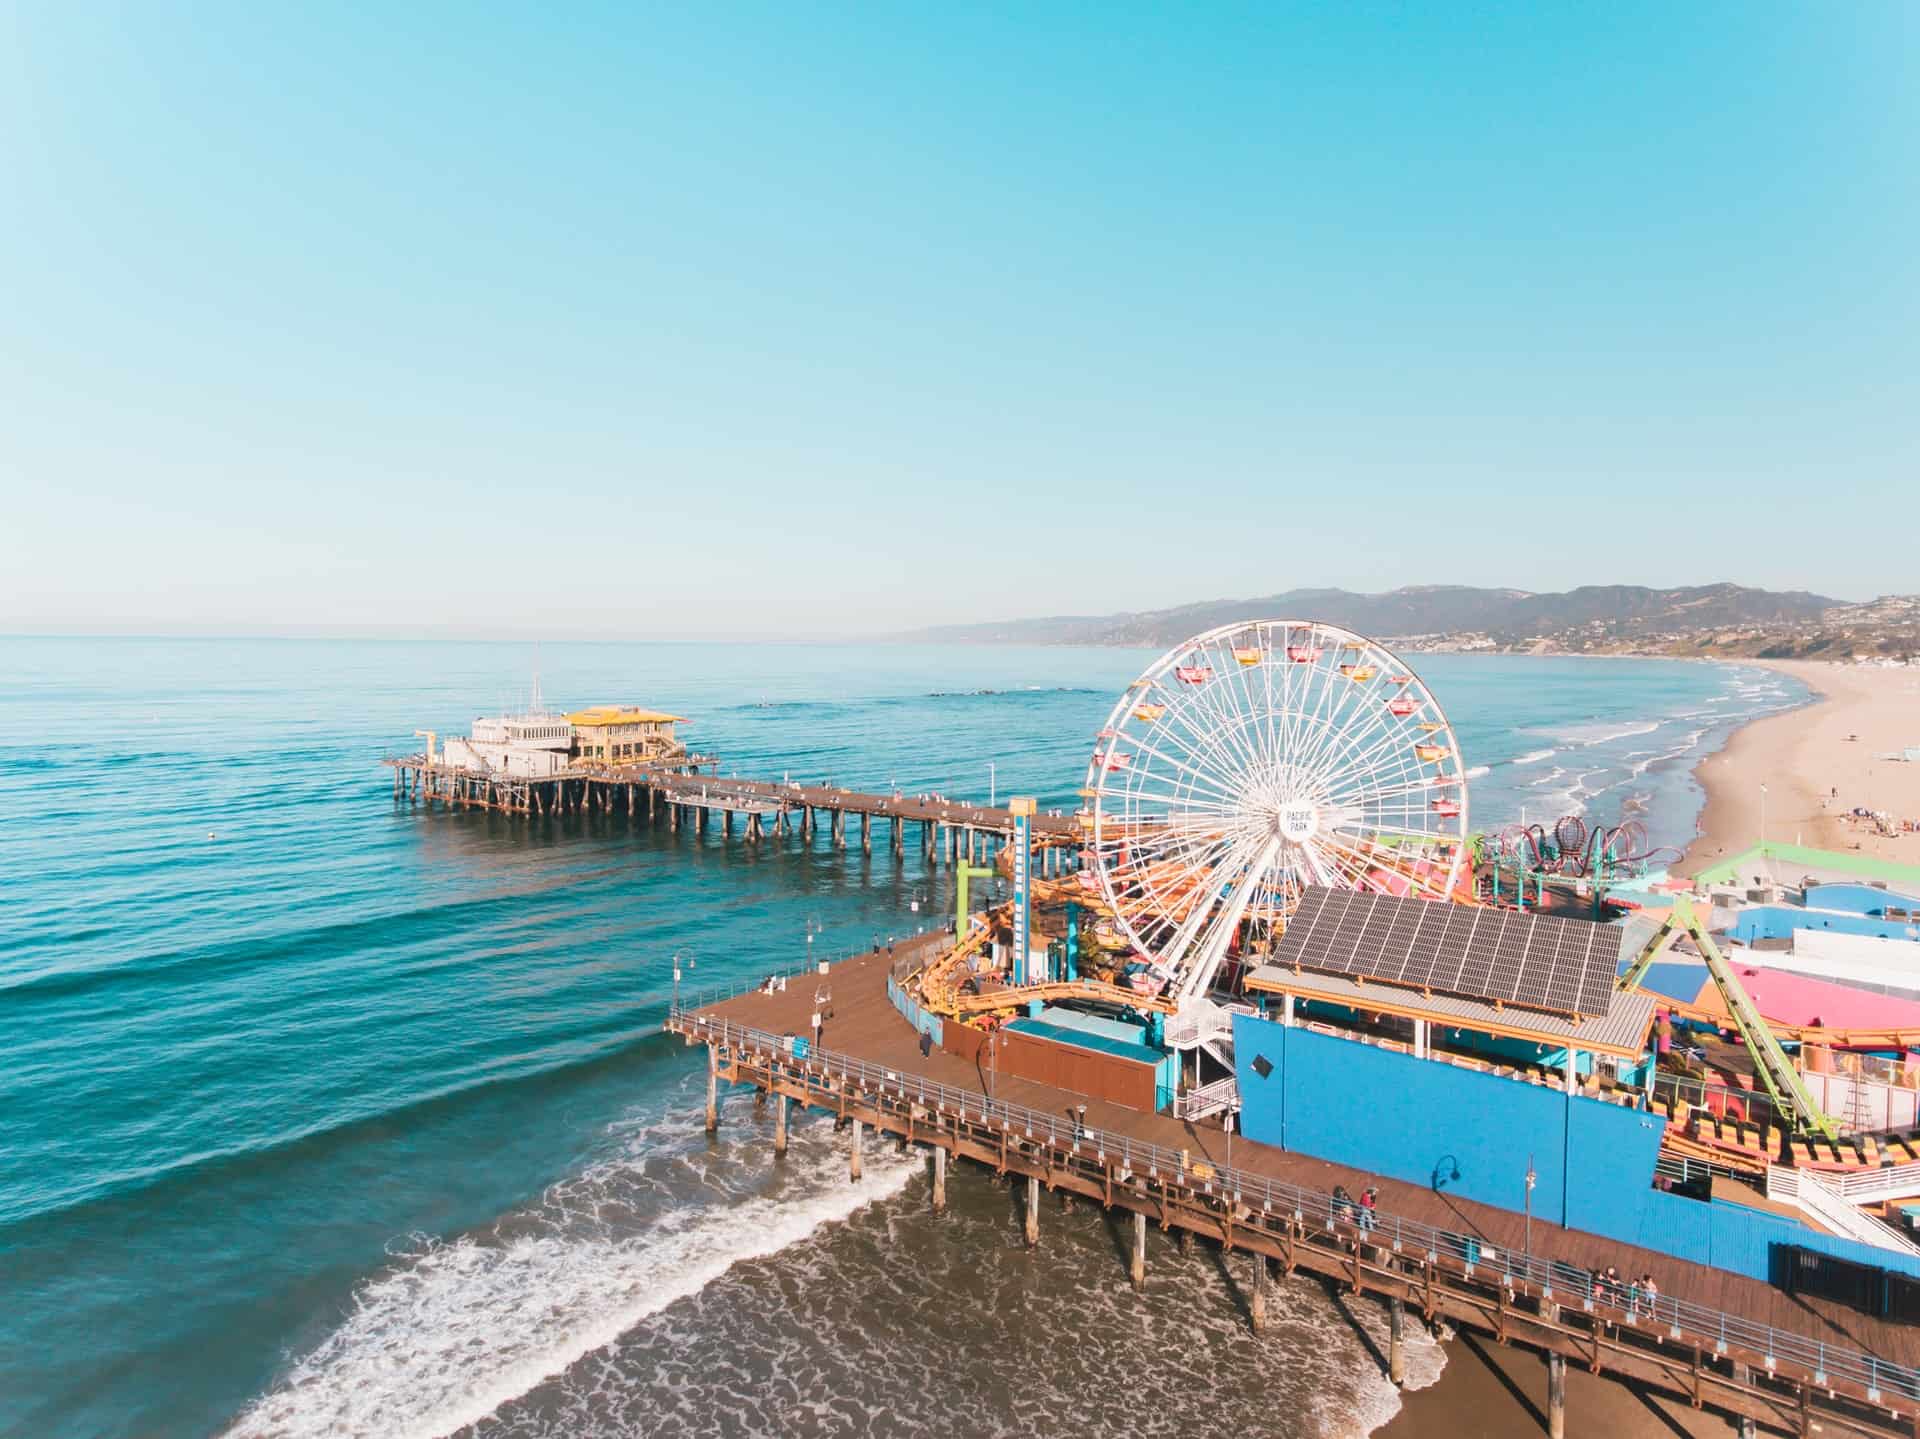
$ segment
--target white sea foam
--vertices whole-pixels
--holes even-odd
[[[1538,763],[1554,756],[1558,752],[1554,747],[1540,750],[1532,751],[1515,758],[1510,762],[1516,766],[1523,766]]]
[[[435,1439],[478,1421],[668,1305],[696,1293],[741,1260],[771,1255],[869,1203],[897,1194],[919,1170],[918,1158],[870,1149],[862,1183],[850,1185],[826,1139],[804,1146],[798,1130],[780,1194],[740,1199],[724,1207],[678,1207],[617,1235],[603,1221],[629,1160],[554,1186],[537,1209],[502,1222],[491,1236],[426,1243],[360,1289],[346,1321],[233,1424],[228,1439],[294,1439],[310,1435]],[[647,1197],[651,1181],[634,1172],[634,1192]]]
[[[1470,768],[1464,771],[1464,777],[1468,779],[1480,778],[1490,773],[1490,766],[1482,765]]]
[[[1585,747],[1591,747],[1651,733],[1660,728],[1660,721],[1642,721],[1622,724],[1595,724],[1571,726],[1557,732],[1560,739]]]

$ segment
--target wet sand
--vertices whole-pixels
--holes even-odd
[[[1920,744],[1920,671],[1804,661],[1754,661],[1807,683],[1819,698],[1814,705],[1764,719],[1738,730],[1721,752],[1701,762],[1695,772],[1707,793],[1699,834],[1674,872],[1688,875],[1750,847],[1764,835],[1767,840],[1858,853],[1898,862],[1920,864],[1920,834],[1881,835],[1872,824],[1843,817],[1856,806],[1888,811],[1896,818],[1920,819],[1920,763],[1888,760],[1881,756]]]
[[[1446,1365],[1438,1380],[1429,1387],[1403,1392],[1401,1410],[1375,1433],[1374,1439],[1535,1439],[1546,1434],[1547,1372],[1544,1357],[1524,1348],[1499,1346],[1490,1336],[1464,1332],[1445,1343]],[[1602,1435],[1623,1439],[1726,1439],[1738,1431],[1726,1417],[1709,1410],[1696,1411],[1684,1402],[1642,1387],[1595,1375],[1571,1362],[1566,1370],[1566,1430],[1569,1435]]]

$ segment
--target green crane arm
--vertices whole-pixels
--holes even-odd
[[[1838,1140],[1838,1124],[1817,1105],[1796,1069],[1748,995],[1733,968],[1720,951],[1686,897],[1677,896],[1669,917],[1649,940],[1617,983],[1620,989],[1635,989],[1653,962],[1684,933],[1694,941],[1755,1064],[1756,1071],[1779,1112],[1792,1118],[1796,1132],[1816,1132],[1830,1141]]]
[[[957,889],[957,913],[956,938],[964,940],[968,932],[969,916],[969,896],[970,880],[974,878],[990,878],[997,872],[991,867],[982,867],[969,864],[963,860],[956,865]]]

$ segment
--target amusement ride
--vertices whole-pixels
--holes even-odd
[[[1465,768],[1453,730],[1432,692],[1404,662],[1376,642],[1331,625],[1302,620],[1274,620],[1221,626],[1169,650],[1127,688],[1100,731],[1086,774],[1089,834],[1084,854],[1097,892],[1135,956],[1128,983],[1142,993],[1169,996],[1178,1008],[1204,1003],[1227,956],[1266,951],[1309,884],[1445,899],[1469,882]]]

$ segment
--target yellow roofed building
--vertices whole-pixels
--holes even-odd
[[[682,716],[628,705],[596,705],[567,715],[573,737],[573,758],[576,762],[603,765],[635,764],[683,756],[686,748],[675,737],[675,724],[687,722]]]

